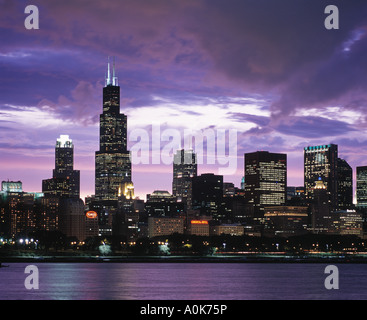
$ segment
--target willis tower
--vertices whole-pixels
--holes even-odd
[[[105,81],[105,86],[103,89],[103,112],[100,116],[100,137],[99,150],[95,154],[95,201],[109,202],[111,206],[115,206],[117,202],[119,194],[119,189],[123,183],[131,182],[131,166],[130,153],[127,149],[127,116],[120,113],[120,88],[118,85],[118,80],[115,74],[115,63],[113,62],[112,75],[110,68],[110,63],[108,60],[108,66]]]

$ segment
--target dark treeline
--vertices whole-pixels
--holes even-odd
[[[286,252],[294,254],[305,253],[310,251],[329,252],[333,252],[354,251],[363,252],[367,250],[364,240],[355,236],[337,235],[321,235],[309,234],[287,238],[279,237],[260,237],[223,235],[217,236],[200,236],[177,234],[152,238],[140,238],[132,242],[127,241],[126,237],[120,236],[99,236],[86,239],[84,242],[80,242],[75,238],[69,238],[60,232],[56,231],[49,232],[45,231],[39,231],[29,235],[29,239],[38,239],[26,243],[17,238],[13,243],[0,245],[0,251],[3,254],[12,254],[12,252],[21,250],[30,251],[36,251],[39,253],[51,251],[56,252],[69,251],[80,252],[86,254],[138,255],[212,255],[217,253],[264,252]]]

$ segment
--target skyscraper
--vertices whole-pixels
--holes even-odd
[[[244,177],[245,175],[245,196],[249,203],[255,205],[255,217],[260,218],[263,216],[263,210],[265,206],[285,205],[287,194],[287,154],[273,153],[265,151],[258,151],[256,152],[245,154]]]
[[[187,203],[188,195],[192,178],[197,176],[197,171],[196,154],[191,150],[178,150],[174,156],[173,167],[173,174],[172,193],[176,200],[181,202]]]
[[[313,197],[311,201],[310,200],[311,206],[311,231],[314,233],[329,233],[333,232],[332,227],[333,218],[331,214],[331,202],[330,204],[327,188],[323,182],[321,177],[319,177],[314,186],[313,191]]]
[[[367,166],[360,166],[356,168],[357,178],[356,190],[357,202],[357,206],[360,208],[366,208],[367,210]]]
[[[95,158],[95,199],[98,201],[110,200],[117,201],[119,188],[124,182],[131,182],[131,166],[130,153],[127,149],[127,116],[120,113],[120,89],[115,71],[115,63],[113,63],[112,77],[109,62],[108,63],[107,73],[103,90],[103,112],[100,116],[100,136],[99,151],[96,151]]]
[[[211,216],[215,220],[219,220],[224,217],[224,213],[222,209],[223,189],[223,176],[219,175],[215,175],[211,173],[207,173],[192,178],[191,193],[190,197],[189,208],[200,211],[200,215]]]
[[[80,170],[74,170],[74,146],[72,141],[68,135],[62,135],[56,140],[55,155],[55,168],[53,171],[53,177],[42,181],[42,192],[46,195],[51,195],[61,197],[70,197],[79,198],[80,192]]]
[[[345,210],[349,209],[353,207],[353,172],[352,167],[348,164],[346,160],[338,158],[338,169],[337,167],[338,173],[338,210]]]
[[[314,198],[314,190],[316,181],[322,180],[325,186],[327,193],[329,202],[333,211],[336,209],[338,204],[338,172],[337,168],[338,164],[338,146],[334,144],[327,145],[311,146],[304,148],[304,177],[305,195],[306,201],[312,202]]]

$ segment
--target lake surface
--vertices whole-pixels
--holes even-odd
[[[222,300],[249,300],[280,299],[284,300],[293,299],[299,300],[308,299],[316,300],[327,299],[367,299],[367,264],[336,264],[339,271],[339,289],[326,290],[324,283],[325,278],[329,275],[324,273],[326,264],[294,263],[158,263],[36,263],[39,273],[39,289],[26,290],[25,280],[30,274],[25,273],[25,267],[31,263],[9,263],[7,268],[0,268],[0,300],[12,299],[43,300],[57,300],[61,299],[74,300]]]

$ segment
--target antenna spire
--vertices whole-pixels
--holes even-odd
[[[106,80],[105,83],[106,86],[111,85],[111,78],[110,67],[110,63],[109,58],[108,56],[108,61],[107,72],[107,76],[105,80]]]
[[[118,79],[115,73],[115,57],[113,57],[113,70],[112,81],[112,85],[114,86],[118,86]]]

